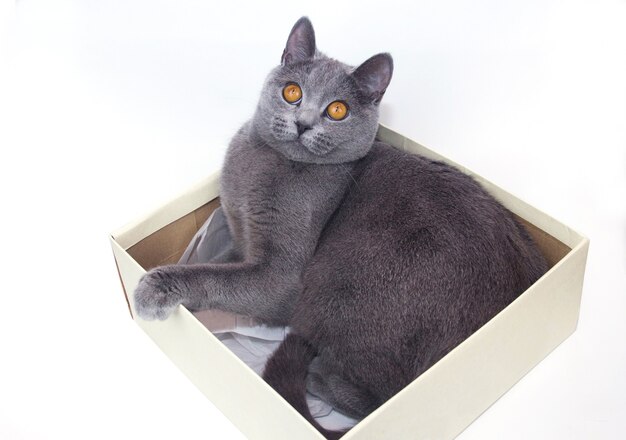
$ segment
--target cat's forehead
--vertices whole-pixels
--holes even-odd
[[[309,74],[309,79],[321,81],[327,83],[343,82],[348,77],[350,68],[346,65],[335,60],[330,59],[326,59],[318,62],[312,62],[313,66]]]
[[[292,81],[300,83],[301,86],[307,86],[322,89],[331,89],[339,87],[345,87],[352,68],[336,60],[327,58],[323,59],[317,59],[310,62],[294,66],[283,67],[278,78],[284,81]]]

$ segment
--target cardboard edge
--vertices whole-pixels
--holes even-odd
[[[581,240],[579,244],[571,251],[572,255],[575,252],[583,253],[583,261],[581,277],[580,286],[580,293],[578,298],[579,306],[579,311],[577,315],[574,331],[577,330],[580,317],[580,310],[582,299],[582,292],[584,288],[584,284],[586,271],[586,267],[589,254],[589,249],[591,244],[591,240],[587,237],[581,235]]]
[[[117,259],[114,254],[113,256],[115,261],[116,268],[122,289],[124,294],[124,296],[131,318],[134,319],[133,313],[129,300],[125,285],[124,284]]]
[[[118,242],[111,236],[111,243],[116,265],[118,266],[121,279],[122,286],[126,300],[130,310],[131,317],[135,320],[134,309],[134,302],[132,298],[132,290],[134,290],[135,286],[131,286],[132,282],[132,278],[130,278],[130,274],[133,272],[143,275],[146,271]],[[123,257],[126,261],[122,260]]]
[[[126,287],[124,282],[122,276],[117,258],[113,249],[112,249],[113,257],[115,262],[116,268],[121,286],[123,291],[124,296],[131,318],[134,319],[134,317],[131,305],[129,299]],[[112,248],[116,245],[117,244],[113,236],[110,236],[110,241]]]

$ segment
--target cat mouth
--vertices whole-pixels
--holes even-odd
[[[318,156],[322,156],[327,154],[334,149],[334,145],[331,143],[329,138],[321,134],[314,134],[306,137],[300,136],[298,140],[301,145],[308,151],[313,154]]]

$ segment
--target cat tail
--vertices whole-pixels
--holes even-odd
[[[306,339],[296,334],[290,333],[267,362],[263,376],[265,380],[269,384],[309,422],[329,440],[335,440],[344,435],[346,431],[335,431],[327,430],[317,423],[311,414],[306,399],[306,379],[308,366],[316,355],[316,351]]]

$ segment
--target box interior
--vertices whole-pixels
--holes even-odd
[[[204,223],[215,209],[220,206],[219,198],[216,198],[198,208],[141,240],[127,250],[128,254],[147,271],[150,269],[158,266],[177,263],[194,235]]]
[[[169,224],[130,247],[127,251],[137,263],[147,270],[161,265],[174,264],[179,260],[194,235],[214,210],[220,205],[218,197],[177,220]],[[514,214],[517,220],[524,226],[535,241],[548,262],[550,269],[572,249],[544,231],[520,217]]]

